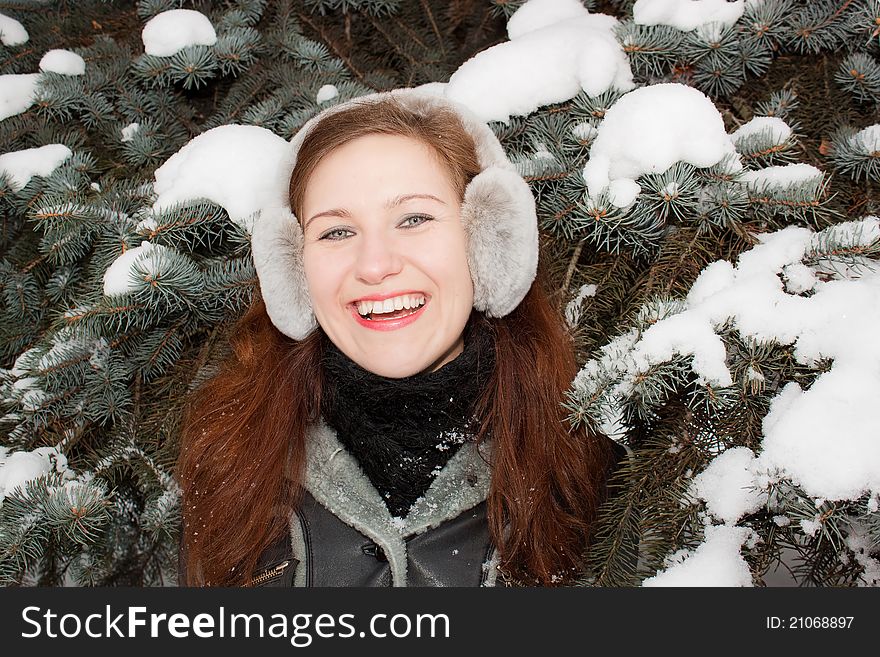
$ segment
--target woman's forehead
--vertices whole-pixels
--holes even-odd
[[[386,207],[409,201],[431,202],[432,198],[447,202],[456,196],[450,173],[432,148],[420,141],[407,137],[392,135],[367,135],[347,143],[333,150],[318,163],[306,184],[304,206],[317,212],[313,205],[321,205],[332,199],[337,202],[347,200],[353,203],[366,201]]]

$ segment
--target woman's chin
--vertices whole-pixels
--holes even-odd
[[[390,360],[386,359],[380,361],[372,359],[368,362],[363,362],[357,363],[363,368],[375,374],[388,378],[404,378],[418,373],[423,371],[429,367],[430,363],[423,362],[423,359],[394,359]]]

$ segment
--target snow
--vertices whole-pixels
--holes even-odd
[[[610,202],[617,207],[622,208],[626,208],[634,203],[641,191],[641,186],[633,180],[624,178],[611,181],[608,187],[608,194]]]
[[[786,283],[786,291],[793,294],[802,294],[814,288],[818,280],[814,271],[802,263],[792,263],[783,267],[782,273]]]
[[[208,46],[214,45],[218,39],[213,26],[207,16],[197,11],[184,9],[174,9],[157,14],[146,23],[142,32],[142,39],[146,54],[163,57],[169,57],[186,47],[199,45]]]
[[[35,93],[40,74],[35,73],[31,74],[8,74],[0,75],[0,120],[25,112],[35,102]]]
[[[823,176],[823,172],[811,165],[800,163],[768,167],[761,169],[742,173],[740,180],[756,191],[777,190],[784,190],[792,187],[810,182],[818,184]]]
[[[634,180],[641,175],[662,173],[677,162],[686,162],[697,167],[709,167],[717,164],[727,157],[732,158],[734,168],[741,169],[732,140],[725,130],[722,118],[710,99],[697,89],[676,83],[666,83],[639,88],[624,95],[608,109],[590,149],[590,158],[583,170],[583,176],[591,197],[596,197],[614,181],[625,180],[631,191]]]
[[[732,3],[725,0],[637,0],[633,8],[634,23],[648,26],[657,25],[667,25],[683,31],[690,31],[707,24],[715,22],[731,27],[743,14],[745,7],[743,0],[736,0]]]
[[[802,519],[799,523],[801,529],[806,536],[813,537],[821,530],[821,525],[822,525],[819,514],[811,520]]]
[[[822,357],[834,361],[830,370],[819,375],[807,391],[794,382],[786,384],[773,400],[762,425],[764,437],[753,471],[769,473],[779,472],[803,488],[808,495],[831,500],[855,500],[867,491],[880,491],[880,443],[875,437],[880,421],[880,347],[874,337],[880,322],[880,271],[863,271],[861,278],[814,282],[812,297],[803,297],[787,293],[778,275],[787,265],[799,264],[808,250],[820,245],[810,230],[793,226],[763,237],[765,241],[740,256],[737,267],[720,260],[702,271],[687,298],[687,309],[648,328],[632,354],[638,366],[667,361],[672,353],[694,352],[693,370],[716,386],[731,385],[723,344],[713,330],[731,320],[744,340],[767,341],[793,346],[796,361],[809,367]],[[872,217],[859,222],[848,222],[834,227],[840,236],[849,232],[853,242],[869,243],[880,235],[880,220]]]
[[[762,424],[764,439],[756,467],[771,473],[780,470],[790,479],[801,486],[808,495],[815,495],[834,500],[857,500],[864,492],[880,490],[880,447],[876,438],[876,428],[880,415],[876,401],[880,392],[880,384],[869,366],[858,367],[841,364],[836,360],[831,370],[821,375],[808,390],[802,390],[796,382],[789,382],[773,400],[769,411]],[[871,311],[853,313],[853,321],[873,314],[876,322],[878,313],[876,308]],[[875,368],[878,363],[875,353],[869,360]],[[832,330],[834,334],[847,338],[845,332]],[[879,293],[873,295],[873,303],[880,301]],[[875,293],[880,289],[875,281]]]
[[[756,512],[766,503],[767,496],[757,489],[758,485],[752,469],[754,458],[753,452],[746,447],[734,447],[726,451],[714,459],[707,468],[691,481],[691,495],[705,501],[708,512],[715,518],[729,524],[734,524],[744,515]]]
[[[684,303],[673,304],[640,334],[635,329],[615,339],[581,369],[572,385],[576,399],[596,398],[590,417],[619,415],[621,403],[631,392],[635,381],[647,368],[670,361],[675,354],[687,355],[698,378],[716,387],[732,385],[725,346],[717,332],[733,329],[744,343],[789,345],[796,363],[813,368],[820,359],[831,366],[819,372],[808,389],[789,381],[773,396],[762,424],[762,437],[754,455],[745,447],[723,451],[692,481],[690,493],[706,502],[706,511],[717,520],[731,526],[764,503],[769,487],[784,481],[799,487],[818,503],[861,500],[866,494],[876,507],[880,494],[880,445],[875,428],[880,424],[880,343],[875,339],[880,323],[880,266],[859,266],[836,272],[823,257],[829,239],[853,246],[875,244],[880,240],[880,218],[871,217],[835,225],[820,234],[795,226],[759,236],[760,243],[740,256],[736,264],[720,260],[706,267],[694,283]],[[817,517],[798,524],[801,530],[810,534],[822,528]],[[748,381],[761,380],[763,375],[753,370],[745,374]],[[832,276],[815,276],[824,267]],[[812,290],[811,296],[800,296],[805,289]]]
[[[596,128],[588,122],[580,122],[572,128],[572,132],[577,139],[588,142],[593,140],[598,132]]]
[[[133,137],[138,131],[140,127],[140,124],[136,122],[133,122],[121,129],[121,142],[127,142],[132,141]]]
[[[741,554],[741,546],[753,536],[750,528],[722,525],[705,527],[705,540],[694,551],[682,550],[671,556],[666,569],[641,583],[646,587],[749,587],[753,585],[749,568]]]
[[[0,41],[5,46],[16,46],[27,42],[29,38],[27,31],[21,23],[11,17],[0,14]]]
[[[618,22],[614,17],[602,14],[592,14],[572,0],[531,0],[518,9],[507,22],[510,40],[482,51],[464,63],[451,76],[445,90],[446,96],[467,106],[484,120],[508,122],[511,115],[528,115],[543,106],[568,100],[583,91],[594,97],[609,90],[628,91],[634,87],[628,59],[612,33]]]
[[[866,155],[876,155],[880,150],[880,124],[874,124],[863,129],[851,137],[850,141],[851,145]]]
[[[726,349],[723,341],[714,331],[710,322],[700,321],[693,321],[693,315],[682,313],[659,322],[645,332],[633,352],[632,357],[640,371],[647,371],[654,365],[672,360],[675,355],[692,357],[691,364],[699,383],[720,387],[726,387],[732,384],[732,378],[725,364]]]
[[[121,255],[114,260],[105,272],[103,279],[103,292],[105,296],[123,295],[134,292],[137,288],[133,276],[137,275],[133,268],[136,264],[154,273],[155,261],[155,256],[159,255],[168,248],[161,245],[154,245],[147,241],[143,241],[140,246],[128,249]]]
[[[732,133],[731,137],[734,143],[738,146],[747,139],[761,134],[765,135],[776,145],[781,144],[791,137],[792,131],[790,127],[781,119],[777,117],[765,117],[761,116],[752,119]]]
[[[72,155],[69,148],[61,144],[48,144],[40,147],[5,153],[0,156],[0,174],[6,174],[10,179],[10,185],[16,191],[22,189],[30,180],[34,176],[48,176],[63,162]]]
[[[856,560],[863,568],[863,572],[856,585],[875,587],[880,586],[880,560],[870,557],[872,551],[876,552],[876,545],[862,525],[855,521],[850,528],[846,540],[846,545],[853,551]]]
[[[566,321],[570,327],[574,327],[579,323],[582,306],[585,298],[595,296],[598,287],[594,284],[585,284],[580,287],[577,295],[566,305],[565,312]]]
[[[75,76],[84,74],[85,70],[85,61],[81,56],[68,50],[58,49],[53,49],[45,53],[41,59],[39,65],[40,70],[46,72],[54,72],[59,74]]]
[[[153,212],[160,212],[176,205],[200,199],[207,199],[223,207],[233,221],[249,231],[254,213],[271,204],[277,195],[277,171],[287,150],[287,142],[267,129],[255,126],[226,125],[215,128],[195,137],[156,170],[154,188],[157,198],[153,206]]]
[[[159,227],[154,217],[149,217],[142,220],[136,225],[135,231],[139,233],[144,232],[148,232],[156,230]]]
[[[64,474],[68,474],[66,457],[53,447],[41,447],[29,452],[15,452],[9,453],[6,448],[0,447],[0,502],[15,489],[24,486],[27,482],[54,471]]]
[[[581,18],[590,13],[579,0],[530,0],[518,9],[509,19],[507,25],[508,39],[513,40],[527,33],[550,26],[561,21]]]
[[[329,84],[324,84],[318,91],[316,97],[316,103],[321,104],[337,97],[339,93],[336,86]]]

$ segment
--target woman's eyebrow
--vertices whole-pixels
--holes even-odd
[[[415,193],[411,194],[405,194],[396,196],[385,202],[385,209],[391,209],[407,201],[417,199],[422,199],[433,200],[442,204],[446,205],[445,201],[431,194],[423,193]],[[317,213],[308,219],[305,224],[304,228],[307,228],[311,221],[319,217],[327,216],[332,217],[351,218],[351,213],[343,208],[335,208],[329,210]]]
[[[423,193],[415,193],[409,194],[399,195],[387,201],[385,205],[385,209],[390,209],[404,202],[415,199],[427,199],[436,201],[444,205],[446,204],[443,200],[431,194]]]
[[[317,213],[307,220],[304,226],[304,230],[307,229],[308,225],[316,218],[325,216],[347,218],[351,217],[351,213],[344,209],[335,208],[333,209]]]

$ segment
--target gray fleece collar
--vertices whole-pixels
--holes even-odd
[[[407,574],[406,539],[435,527],[484,501],[488,495],[491,476],[491,470],[488,464],[491,454],[490,444],[465,443],[442,469],[423,497],[419,498],[410,510],[406,518],[393,518],[380,495],[355,460],[339,442],[333,430],[322,422],[312,427],[306,445],[307,460],[304,487],[316,500],[340,519],[372,540],[383,549],[388,559],[394,586],[406,586]]]

